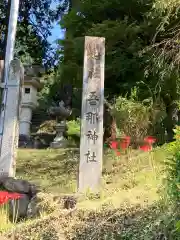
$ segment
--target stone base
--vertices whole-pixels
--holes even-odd
[[[58,142],[57,140],[57,142],[55,141],[50,144],[50,147],[54,149],[64,148],[67,147],[67,140],[63,140]]]

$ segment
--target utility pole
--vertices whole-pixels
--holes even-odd
[[[4,125],[5,113],[7,98],[8,86],[7,86],[10,64],[13,59],[14,53],[14,49],[16,33],[17,24],[19,8],[19,0],[9,0],[10,7],[10,11],[9,18],[7,35],[6,40],[7,38],[6,46],[5,59],[4,64],[3,79],[2,81],[4,85],[4,87],[2,95],[2,101],[0,117],[0,158],[1,156],[2,138],[4,131]]]

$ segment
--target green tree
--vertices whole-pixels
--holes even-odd
[[[66,32],[64,39],[59,40],[59,64],[56,84],[65,82],[71,83],[77,88],[82,88],[84,37],[86,35],[104,37],[106,38],[106,56],[105,79],[105,96],[111,99],[116,96],[123,95],[129,95],[135,86],[138,90],[138,99],[142,100],[150,97],[155,100],[160,99],[164,104],[167,116],[165,123],[170,141],[173,137],[173,132],[172,130],[178,119],[178,111],[176,102],[179,98],[179,30],[178,23],[180,18],[179,13],[179,6],[177,0],[155,0],[141,1],[135,0],[125,1],[111,0],[113,1],[103,0],[98,1],[92,0],[67,1],[63,9],[69,9],[68,14],[64,15],[61,21],[61,26]]]
[[[29,62],[33,62],[37,64],[42,64],[43,62],[48,65],[52,65],[53,55],[53,50],[47,40],[48,35],[49,36],[53,21],[58,18],[61,13],[54,10],[51,7],[52,0],[40,0],[36,1],[24,0],[20,0],[19,15],[17,28],[16,43],[16,55],[22,58],[23,61]],[[8,5],[8,1],[2,0],[0,3],[0,32],[1,36],[0,41],[0,50],[1,58],[4,58],[5,42],[5,37],[7,33],[8,17],[9,11]]]
[[[84,35],[98,36],[102,36],[106,38],[106,61],[105,84],[108,94],[124,94],[126,93],[139,82],[144,81],[144,70],[147,65],[149,54],[140,54],[140,51],[148,45],[153,37],[152,24],[156,27],[159,21],[153,21],[151,25],[147,23],[149,22],[148,16],[149,12],[152,7],[152,1],[146,1],[122,1],[120,2],[116,0],[110,1],[105,0],[97,1],[79,1],[78,7],[72,7],[68,14],[64,16],[61,22],[62,28],[66,29],[66,35],[65,39],[59,41],[61,58],[60,59],[59,68],[61,80],[66,82],[69,81],[77,87],[82,87],[82,79],[84,43]]]

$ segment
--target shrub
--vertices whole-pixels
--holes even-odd
[[[167,188],[169,197],[176,203],[180,203],[180,128],[178,125],[175,130],[175,142],[170,143],[167,148],[168,152],[169,152],[169,156],[166,162],[166,163],[167,169],[166,167],[167,173]]]
[[[80,119],[77,118],[76,120],[72,120],[67,122],[68,132],[67,130],[67,135],[69,143],[70,146],[74,146],[79,147],[80,141]]]
[[[150,123],[151,106],[147,106],[140,102],[131,99],[129,100],[125,98],[121,97],[118,97],[114,106],[113,112],[115,116],[116,120],[117,126],[121,131],[124,134],[131,137],[132,141],[139,141],[148,135],[148,130]]]
[[[153,101],[153,99],[145,99],[142,101],[138,101],[136,94],[132,91],[131,95],[129,99],[122,97],[121,96],[117,98],[113,108],[113,115],[115,116],[116,120],[117,127],[121,135],[130,136],[132,141],[137,145],[141,144],[145,136],[151,135],[155,136],[159,143],[164,143],[165,139],[164,134],[165,134],[165,130],[162,125],[162,123],[166,115],[164,107],[160,100],[157,99]]]
[[[68,135],[75,135],[80,136],[80,119],[75,119],[77,120],[68,121],[67,123],[68,131]]]

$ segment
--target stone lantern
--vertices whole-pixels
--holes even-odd
[[[37,97],[38,91],[40,91],[41,90],[43,86],[42,85],[40,82],[40,76],[43,72],[43,71],[42,67],[35,65],[33,66],[25,66],[25,71],[24,82],[22,98],[22,105],[20,117],[20,136],[26,136],[27,138],[30,137],[30,131],[32,115],[32,111],[38,106],[38,95]]]
[[[67,129],[66,121],[68,117],[72,114],[72,105],[71,107],[72,99],[72,87],[69,85],[65,85],[67,86],[64,86],[61,98],[63,98],[62,99],[57,106],[54,106],[50,107],[48,111],[51,116],[55,116],[57,120],[56,131],[56,136],[54,140],[51,144],[50,147],[55,148],[63,148],[67,146],[67,140],[64,136]]]

